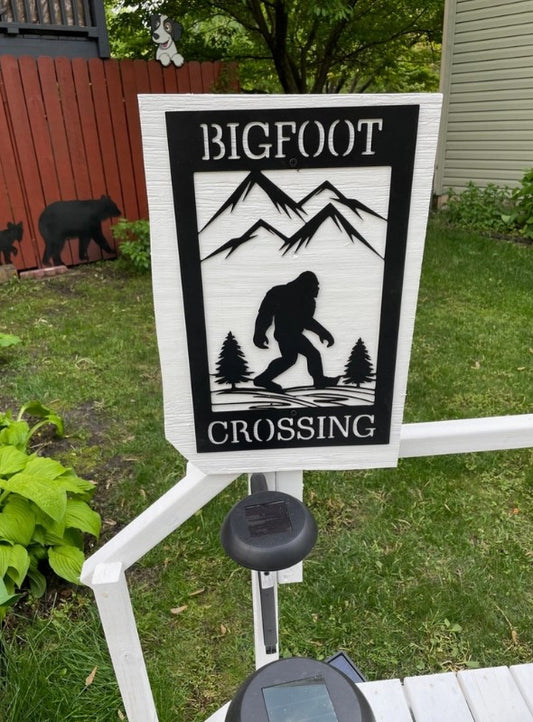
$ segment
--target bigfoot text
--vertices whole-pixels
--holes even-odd
[[[383,129],[383,118],[366,118],[353,122],[349,119],[337,119],[327,125],[317,120],[306,120],[299,125],[294,121],[280,121],[272,123],[258,121],[241,124],[236,122],[221,124],[213,123],[200,125],[203,136],[204,154],[202,160],[238,160],[243,157],[253,160],[276,158],[284,158],[294,154],[309,158],[316,158],[323,155],[335,157],[345,157],[354,153],[365,156],[375,154],[374,144],[376,135]]]

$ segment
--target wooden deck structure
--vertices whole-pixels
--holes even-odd
[[[510,667],[498,667],[410,677],[403,680],[395,679],[361,683],[359,687],[369,702],[377,722],[533,722],[533,664],[523,664]],[[207,722],[224,722],[229,703],[208,718]]]
[[[106,58],[110,55],[103,0],[2,0],[0,7],[0,52],[18,56],[26,55],[39,56],[95,57]]]

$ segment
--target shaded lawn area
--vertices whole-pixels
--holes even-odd
[[[369,679],[533,661],[533,492],[532,449],[401,460],[397,469],[305,474],[305,495],[319,525],[319,541],[304,566],[304,584],[280,587],[280,636],[282,656],[294,654],[324,658],[344,648]],[[1,330],[21,336],[24,344],[1,351],[0,409],[15,408],[36,397],[63,415],[68,435],[59,441],[44,433],[39,440],[40,448],[98,483],[95,505],[104,518],[102,544],[183,476],[186,462],[164,439],[161,390],[149,278],[132,274],[114,261],[80,267],[48,280],[0,285]],[[533,248],[450,230],[433,220],[425,253],[405,416],[407,422],[532,412],[533,394],[533,339],[532,328]],[[225,558],[218,541],[219,528],[229,507],[246,492],[242,478],[141,560],[127,573],[160,721],[200,722],[230,697],[253,668],[252,634],[249,574]],[[37,604],[23,603],[7,619],[0,638],[0,721],[5,722],[68,720],[99,722],[125,718],[90,590],[51,585],[49,595]]]

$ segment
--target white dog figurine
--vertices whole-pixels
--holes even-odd
[[[182,26],[165,15],[155,14],[150,17],[152,37],[153,42],[157,44],[156,58],[163,66],[167,66],[172,63],[177,67],[183,66],[184,60],[183,56],[178,53],[175,42],[179,39],[182,33]]]

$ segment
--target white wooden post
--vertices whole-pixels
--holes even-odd
[[[157,722],[157,715],[142,651],[123,567],[120,562],[97,564],[92,576],[91,583],[107,640],[114,669],[129,722]]]
[[[81,580],[93,589],[100,614],[110,654],[129,722],[157,722],[157,716],[124,572],[129,567],[216,496],[236,478],[235,474],[223,474],[205,475],[189,463],[186,476],[114,537],[86,561],[82,569]]]

